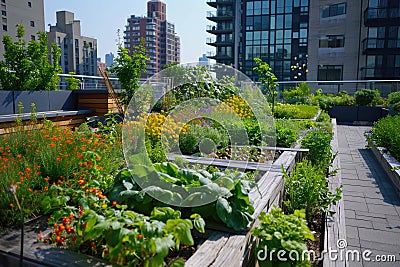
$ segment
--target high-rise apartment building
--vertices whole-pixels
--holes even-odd
[[[105,62],[107,67],[110,67],[114,62],[114,55],[111,51],[110,53],[105,55]]]
[[[145,39],[147,52],[150,59],[147,63],[147,71],[146,75],[149,77],[160,71],[163,65],[170,63],[180,63],[180,40],[175,31],[175,25],[167,20],[167,13],[166,4],[157,0],[152,0],[147,3],[147,17],[140,17],[133,15],[127,20],[127,24],[124,33],[124,47],[128,49],[132,55],[133,51],[133,48],[139,45],[141,38]]]
[[[292,66],[306,62],[307,55],[309,12],[309,5],[308,0],[265,0],[261,1],[249,0],[208,0],[208,5],[217,9],[215,12],[209,12],[207,18],[217,24],[209,25],[206,31],[216,36],[214,40],[209,40],[208,44],[216,47],[216,53],[209,58],[215,59],[219,63],[232,65],[242,71],[252,79],[257,79],[257,74],[253,70],[255,63],[253,59],[257,57],[270,64],[279,80],[289,80],[293,79],[304,80],[306,77],[297,71],[292,71]]]
[[[1,41],[2,41],[4,35],[10,35],[15,42],[17,40],[16,35],[17,35],[16,26],[18,24],[23,25],[25,30],[25,34],[24,38],[28,44],[29,40],[34,40],[38,38],[37,34],[39,31],[43,32],[45,31],[44,12],[44,0],[32,0],[28,1],[24,0],[1,0],[0,4],[1,10],[2,26],[0,30],[0,60],[3,60],[4,47]]]
[[[87,37],[81,35],[81,28],[80,21],[74,19],[74,13],[66,11],[58,11],[56,14],[57,21],[55,26],[50,26],[50,30],[48,33],[49,45],[55,41],[61,48],[62,52],[60,60],[60,64],[62,67],[63,73],[75,72],[76,74],[93,76],[97,76],[97,40],[93,38]]]
[[[258,57],[269,63],[279,80],[316,80],[327,81],[369,79],[400,79],[400,1],[382,0],[321,0],[317,1],[303,0],[207,0],[208,5],[216,9],[216,12],[207,12],[207,18],[216,24],[208,26],[207,31],[216,37],[206,39],[209,45],[216,47],[216,52],[208,57],[214,59],[219,63],[233,65],[253,79],[257,81],[257,74],[252,70],[254,66],[253,58]]]

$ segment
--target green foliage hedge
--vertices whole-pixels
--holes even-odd
[[[318,106],[304,105],[297,105],[283,104],[281,105],[277,105],[275,108],[274,113],[274,117],[277,118],[298,119],[310,119],[317,115],[319,108]]]
[[[383,147],[387,148],[390,153],[394,157],[398,160],[400,160],[400,136],[399,132],[400,126],[400,115],[395,116],[390,116],[383,118],[379,121],[375,122],[372,128],[372,132],[370,138],[373,142],[374,141],[376,146]]]

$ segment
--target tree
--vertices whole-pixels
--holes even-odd
[[[258,65],[253,68],[254,71],[257,71],[258,75],[258,80],[261,84],[263,89],[263,93],[266,93],[268,101],[272,102],[271,103],[271,107],[272,113],[274,112],[275,100],[276,94],[277,96],[276,87],[279,85],[276,83],[277,79],[271,68],[268,63],[262,62],[261,58],[254,58],[254,62]]]
[[[58,74],[61,73],[61,68],[58,64],[61,54],[61,50],[54,42],[51,46],[51,53],[53,65],[49,63],[49,56],[47,35],[43,32],[39,32],[39,41],[31,40],[27,46],[26,43],[23,39],[25,33],[23,25],[17,25],[17,41],[13,42],[11,37],[6,34],[3,38],[3,43],[5,48],[4,61],[0,63],[0,79],[3,89],[12,90],[57,90],[57,87],[59,80]]]
[[[139,46],[134,47],[133,55],[131,57],[129,54],[129,50],[119,45],[118,50],[118,55],[110,69],[111,72],[116,74],[119,80],[124,91],[121,95],[121,102],[124,106],[128,105],[135,92],[139,87],[139,80],[142,74],[146,72],[146,63],[150,58],[146,54],[145,40],[142,38]]]
[[[61,50],[56,43],[51,43],[51,48],[52,64],[49,63],[49,59],[48,40],[47,34],[43,32],[39,32],[39,42],[31,41],[28,46],[28,56],[30,57],[33,68],[31,74],[31,85],[30,83],[31,90],[57,90],[57,88],[60,78],[57,74],[62,73],[62,68],[58,64],[61,54]]]

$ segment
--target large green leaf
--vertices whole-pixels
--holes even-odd
[[[180,211],[177,211],[169,207],[155,207],[152,211],[150,217],[153,220],[157,220],[165,222],[170,219],[177,219],[181,217],[181,215]]]
[[[232,207],[230,206],[228,201],[224,198],[219,198],[216,202],[216,209],[218,217],[226,224],[229,222],[232,212]]]
[[[205,233],[205,224],[206,226],[204,219],[198,214],[193,214],[189,217],[192,219],[193,219],[194,228],[201,233]]]
[[[188,219],[174,219],[172,220],[168,220],[166,224],[166,230],[171,233],[173,234],[177,247],[182,243],[184,245],[192,245],[195,243],[191,234],[191,230],[193,227],[192,222]]]

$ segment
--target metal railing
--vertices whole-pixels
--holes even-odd
[[[312,92],[315,93],[317,89],[322,89],[323,93],[329,93],[336,94],[340,92],[345,91],[352,95],[357,91],[364,89],[375,89],[379,90],[382,97],[387,97],[388,94],[392,92],[400,91],[400,80],[345,80],[343,81],[279,81],[277,91],[281,92],[286,89],[294,88],[298,84],[306,82],[310,87]]]

